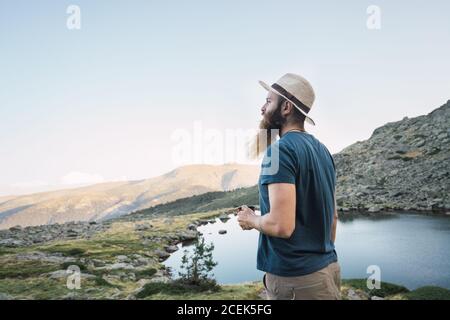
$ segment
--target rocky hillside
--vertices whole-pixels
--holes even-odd
[[[179,168],[161,176],[145,180],[104,183],[76,189],[63,190],[13,197],[6,197],[0,198],[0,229],[4,229],[18,225],[22,227],[58,223],[64,223],[70,221],[98,221],[112,218],[127,214],[131,212],[175,200],[181,198],[213,191],[226,191],[238,188],[251,186],[256,184],[259,170],[257,166],[230,164],[217,166],[211,165],[192,165]]]
[[[69,223],[62,225],[16,228],[0,231],[0,237],[9,237],[0,243],[0,300],[12,299],[156,299],[203,300],[207,299],[242,300],[252,300],[265,298],[265,292],[261,281],[229,285],[221,285],[213,288],[183,285],[176,281],[164,262],[172,253],[180,249],[179,244],[198,239],[201,235],[197,229],[199,225],[215,221],[223,215],[227,215],[228,209],[208,212],[169,217],[144,217],[140,220],[128,221],[116,219],[98,223]],[[401,286],[383,282],[380,289],[368,290],[365,279],[343,279],[341,291],[342,298],[352,300],[413,299],[450,299],[450,291],[444,288],[434,287],[424,287],[411,291]],[[75,267],[79,268],[80,282],[79,290],[68,286]]]
[[[337,203],[342,210],[363,209],[375,212],[383,209],[424,210],[446,211],[450,210],[450,200],[448,196],[450,188],[450,99],[446,104],[426,115],[413,118],[405,118],[400,121],[389,123],[376,129],[368,140],[352,144],[334,156],[337,168]]]

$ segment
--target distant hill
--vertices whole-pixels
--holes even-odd
[[[69,221],[87,221],[108,219],[121,216],[137,210],[151,207],[155,205],[172,201],[181,198],[213,191],[226,191],[251,186],[257,183],[259,170],[258,166],[231,164],[225,165],[191,165],[178,168],[161,176],[144,180],[104,183],[81,188],[55,191],[12,197],[0,197],[0,230],[17,225],[26,226],[68,222]]]
[[[446,104],[426,115],[389,123],[376,129],[368,140],[357,142],[349,146],[339,153],[333,155],[337,169],[337,199],[338,209],[346,211],[355,210],[368,210],[374,212],[385,210],[398,210],[441,211],[450,210],[450,205],[448,195],[450,187],[450,100]],[[258,205],[258,190],[256,186],[228,192],[213,192],[178,200],[159,206],[136,212],[130,217],[134,218],[150,215],[174,215],[228,208],[244,204]]]
[[[450,186],[450,100],[427,115],[402,120],[384,125],[376,129],[368,140],[356,142],[333,156],[337,167],[337,200],[338,208],[344,211],[357,210],[368,210],[374,212],[384,210],[423,210],[446,211],[450,210],[450,200],[448,196]],[[17,225],[25,226],[80,221],[103,220],[122,216],[132,212],[146,215],[159,214],[175,215],[196,211],[205,211],[236,206],[242,204],[257,204],[258,191],[256,187],[228,192],[223,192],[257,185],[259,166],[230,164],[221,166],[203,165],[194,165],[182,167],[158,177],[144,180],[106,183],[75,189],[54,191],[14,197],[0,197],[0,230]],[[166,205],[154,207],[160,204]]]
[[[220,209],[233,208],[245,204],[258,206],[259,202],[258,197],[258,187],[256,186],[246,188],[242,188],[231,191],[221,192],[210,192],[180,199],[146,209],[134,212],[121,218],[125,220],[134,220],[144,218],[151,216],[174,216],[193,213],[206,212]]]

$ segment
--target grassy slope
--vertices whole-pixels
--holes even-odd
[[[256,187],[224,193],[228,196],[213,197],[215,193],[192,197],[139,212],[133,215],[133,219],[119,219],[111,222],[111,228],[89,240],[85,239],[58,241],[26,248],[0,248],[0,292],[17,299],[59,299],[63,298],[90,299],[125,299],[140,287],[138,280],[153,278],[156,271],[163,268],[154,251],[168,245],[171,237],[186,229],[189,224],[197,220],[206,220],[226,212],[232,207],[245,203],[256,203],[257,191]],[[140,297],[144,299],[261,299],[263,290],[261,282],[250,282],[234,285],[222,285],[217,291],[187,292],[175,290],[169,286],[160,285],[160,289],[141,293]],[[348,298],[349,289],[365,298],[369,298],[374,295],[391,299],[450,299],[450,290],[436,287],[424,287],[411,291],[403,287],[382,282],[382,290],[369,291],[366,287],[364,279],[343,280],[342,293],[344,299]],[[76,291],[67,289],[65,279],[49,279],[45,273],[68,268],[66,264],[60,264],[45,262],[17,260],[16,254],[33,251],[41,251],[75,258],[82,271],[95,276],[91,279],[82,279],[82,288]],[[152,262],[143,271],[135,272],[136,280],[122,279],[121,277],[126,271],[120,270],[108,271],[95,269],[88,263],[94,259],[108,263],[113,263],[118,255],[137,254],[150,258]],[[138,233],[135,229],[135,225],[148,221],[154,228]],[[159,237],[161,240],[144,244],[143,237]],[[207,211],[213,208],[224,208],[219,210]]]
[[[163,215],[166,216],[175,216],[187,214],[194,212],[207,212],[227,208],[233,208],[243,204],[252,205],[258,205],[258,186],[247,188],[242,188],[231,191],[221,192],[210,192],[199,195],[184,198],[171,202],[135,212],[121,219],[126,220],[136,217],[146,217]]]

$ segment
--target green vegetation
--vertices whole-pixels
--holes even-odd
[[[138,298],[145,298],[152,295],[159,294],[169,296],[178,296],[189,295],[208,292],[209,293],[216,292],[220,290],[220,286],[217,285],[215,281],[210,280],[206,280],[202,281],[197,284],[190,284],[182,279],[177,279],[170,283],[164,283],[160,282],[150,283],[146,284],[140,292],[135,296]]]
[[[166,246],[173,245],[173,241],[180,232],[185,232],[190,224],[196,221],[212,219],[243,203],[258,203],[247,200],[252,198],[257,189],[247,188],[228,193],[233,196],[229,199],[219,197],[209,205],[208,200],[212,195],[199,196],[186,199],[176,205],[158,206],[157,215],[145,215],[138,219],[119,219],[112,222],[109,229],[101,232],[89,239],[83,239],[56,241],[24,248],[0,248],[0,292],[16,299],[125,299],[129,297],[135,297],[139,299],[220,299],[242,299],[262,299],[263,286],[260,281],[229,285],[217,285],[213,278],[208,276],[215,262],[212,259],[212,248],[202,241],[198,241],[197,257],[185,257],[185,272],[180,279],[172,281],[163,281],[164,266],[160,261],[156,251],[164,251]],[[412,300],[419,299],[443,299],[450,300],[450,290],[429,286],[410,291],[404,287],[383,282],[380,290],[368,290],[365,279],[342,280],[342,299],[349,299],[350,290],[367,300],[374,296],[390,299]],[[48,273],[60,270],[66,270],[69,265],[78,265],[83,274],[80,290],[69,290],[66,285],[66,277],[49,277]],[[141,267],[132,269],[109,269],[101,266],[116,264],[120,255],[130,259],[137,255],[148,261]],[[46,260],[24,259],[23,255],[39,252],[59,258]],[[145,223],[152,225],[150,229],[136,231],[136,226]],[[62,256],[74,258],[74,262],[63,262]],[[158,216],[163,213],[163,207],[169,210],[169,216]],[[210,207],[224,207],[217,210],[205,210]],[[176,208],[184,212],[180,215],[175,215]],[[200,206],[197,212],[192,211],[195,206]],[[23,256],[19,259],[18,254]]]
[[[212,243],[209,245],[205,244],[205,240],[202,236],[201,239],[196,242],[192,256],[189,256],[186,249],[182,258],[182,263],[181,268],[183,271],[179,273],[182,281],[188,284],[196,286],[200,286],[204,283],[215,282],[211,277],[210,273],[217,264],[217,262],[213,261],[212,253],[214,249],[214,245]]]
[[[221,192],[210,192],[176,200],[165,204],[161,204],[150,208],[135,212],[130,215],[132,218],[134,215],[155,216],[161,215],[168,216],[177,216],[187,214],[194,212],[207,212],[227,208],[234,208],[243,204],[251,204],[256,205],[259,203],[258,196],[258,190],[257,186],[247,188],[242,188],[231,191]],[[124,217],[121,219],[126,219],[130,217]]]
[[[0,279],[12,278],[21,279],[28,278],[41,275],[41,274],[50,272],[58,270],[60,268],[56,265],[38,261],[21,261],[19,262],[12,259],[3,260],[0,270]]]
[[[205,284],[201,287],[195,286],[194,288],[190,288],[184,284],[179,283],[175,285],[159,284],[146,286],[143,292],[139,294],[139,299],[164,300],[259,300],[263,299],[260,295],[263,289],[261,282],[249,282],[233,285],[225,285],[209,287]],[[164,289],[168,287],[170,289]]]
[[[135,272],[136,280],[144,279],[147,278],[151,278],[155,273],[156,275],[157,270],[154,268],[150,268]]]
[[[433,286],[426,286],[419,288],[399,296],[401,298],[407,299],[410,300],[450,300],[450,290],[444,288]]]
[[[367,289],[367,279],[344,279],[341,284],[346,287],[350,287],[354,289],[360,290],[366,293],[370,297],[375,296],[382,297],[386,297],[401,293],[406,293],[410,291],[407,288],[394,284],[386,282],[381,282],[380,289]]]
[[[70,267],[69,266],[75,265],[79,267],[80,269],[80,271],[86,271],[87,269],[87,268],[84,264],[79,261],[75,261],[77,262],[65,262],[60,265],[60,269],[62,270],[66,270]]]

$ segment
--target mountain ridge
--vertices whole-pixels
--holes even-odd
[[[0,228],[4,229],[17,225],[28,226],[52,223],[62,223],[72,221],[95,221],[117,217],[135,210],[146,208],[180,198],[212,191],[223,191],[250,186],[256,184],[258,173],[258,167],[253,165],[233,164],[223,165],[191,165],[180,167],[160,176],[148,179],[120,182],[103,183],[74,189],[59,190],[20,196],[12,198],[0,203]]]

